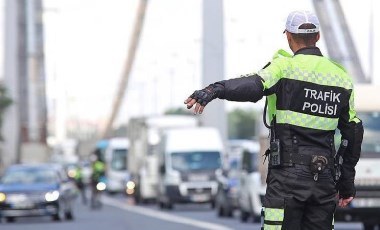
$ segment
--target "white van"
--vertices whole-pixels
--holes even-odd
[[[217,190],[217,185],[215,171],[221,167],[222,156],[225,151],[219,131],[215,128],[201,127],[195,128],[182,128],[169,130],[164,133],[161,143],[159,162],[160,162],[160,179],[158,191],[158,203],[161,208],[166,208],[171,209],[175,203],[211,203],[213,208],[215,204],[215,197]]]
[[[262,200],[265,194],[266,186],[265,181],[262,181],[261,174],[259,171],[259,164],[262,164],[260,153],[260,146],[257,141],[247,140],[229,140],[229,148],[232,150],[241,152],[241,161],[239,165],[241,170],[239,187],[238,190],[238,205],[240,212],[240,220],[243,222],[247,222],[249,218],[252,218],[255,223],[260,221],[262,205]]]
[[[128,138],[110,138],[107,147],[105,151],[106,171],[106,179],[107,177],[106,188],[107,192],[112,193],[119,193],[124,192],[125,188],[125,184],[126,180],[129,176],[127,168],[127,159],[129,144]]]

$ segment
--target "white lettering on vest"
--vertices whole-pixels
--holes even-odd
[[[340,103],[340,97],[341,93],[337,93],[332,90],[328,91],[320,91],[312,89],[304,88],[305,93],[304,98],[305,96],[305,101],[302,108],[302,111],[309,112],[317,114],[326,115],[336,115],[337,111],[337,103]],[[313,99],[317,101],[320,101],[322,103],[312,103],[307,100],[308,99]]]

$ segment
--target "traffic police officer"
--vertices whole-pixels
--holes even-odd
[[[285,32],[290,48],[295,55],[289,54],[283,50],[279,50],[274,56],[272,62],[258,72],[234,79],[225,80],[214,83],[201,90],[197,90],[185,100],[188,110],[195,105],[195,113],[202,113],[207,103],[216,98],[232,101],[243,101],[256,102],[267,95],[269,129],[270,127],[270,147],[266,154],[269,158],[269,167],[267,179],[267,188],[263,206],[263,229],[284,229],[291,230],[308,229],[322,230],[333,229],[333,217],[337,203],[343,208],[355,197],[355,188],[354,184],[355,168],[360,156],[363,133],[363,126],[354,109],[354,100],[353,83],[351,78],[343,67],[323,56],[316,44],[320,37],[319,31],[320,27],[318,17],[309,11],[295,11],[290,13],[287,19]],[[342,144],[339,152],[342,156],[343,161],[337,166],[334,137],[337,127],[340,131]]]

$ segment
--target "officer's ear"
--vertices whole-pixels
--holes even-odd
[[[285,32],[287,39],[288,43],[290,44],[290,43],[292,39],[291,33],[290,33],[287,31],[285,31]]]
[[[292,36],[292,34],[287,31],[285,32],[286,34],[287,39],[289,47],[293,52],[293,44],[294,40]]]
[[[318,32],[316,36],[315,44],[316,43],[319,41],[320,37],[320,32]]]

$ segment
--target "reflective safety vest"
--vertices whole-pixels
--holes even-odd
[[[344,68],[338,64],[321,55],[318,48],[311,48],[318,52],[316,55],[304,54],[298,51],[294,56],[283,50],[279,50],[274,56],[271,64],[257,73],[261,77],[263,78],[264,92],[268,99],[268,120],[274,124],[274,129],[276,137],[280,142],[281,149],[284,159],[283,164],[292,163],[289,154],[296,153],[301,153],[306,155],[318,153],[325,155],[331,154],[335,150],[334,143],[334,135],[340,120],[347,122],[361,122],[356,116],[354,105],[353,81]]]
[[[95,161],[97,162],[94,162],[92,167],[93,173],[93,178],[95,179],[99,179],[101,175],[102,176],[103,176],[105,172],[105,165],[104,163],[100,161]]]

